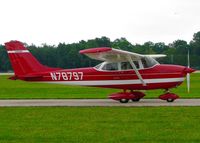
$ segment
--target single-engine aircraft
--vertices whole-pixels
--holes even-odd
[[[126,103],[130,100],[134,101],[138,101],[146,95],[140,90],[146,90],[163,89],[164,93],[158,97],[171,103],[180,96],[170,92],[170,89],[174,88],[180,85],[184,80],[187,75],[195,71],[195,70],[191,68],[178,65],[160,64],[154,59],[159,58],[166,56],[161,54],[153,55],[144,55],[107,47],[93,48],[79,51],[80,54],[84,54],[93,59],[103,61],[102,63],[94,67],[83,68],[69,69],[53,68],[45,66],[39,63],[37,59],[25,48],[24,44],[18,41],[12,41],[5,43],[5,46],[15,75],[9,78],[16,81],[16,79],[33,82],[52,83],[56,84],[77,85],[110,88],[122,89],[122,92],[114,93],[109,96],[109,98],[119,101],[122,103]]]

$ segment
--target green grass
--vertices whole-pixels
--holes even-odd
[[[5,98],[53,98],[105,98],[111,93],[119,91],[120,90],[110,89],[105,89],[88,87],[78,86],[71,86],[52,84],[42,83],[38,83],[28,82],[17,80],[12,80],[6,79],[10,76],[0,76],[0,98],[4,99]]]
[[[153,107],[139,107],[135,108],[117,107],[113,108],[109,107],[30,107],[26,108],[22,107],[16,108],[0,108],[0,143],[40,143],[49,142],[68,143],[66,142],[75,143],[120,143],[124,142],[131,143],[189,143],[199,143],[200,139],[200,107],[161,107],[157,108]]]
[[[0,98],[3,99],[16,99],[25,98],[23,99],[30,98],[107,98],[108,95],[115,92],[121,91],[122,90],[99,88],[87,87],[75,86],[55,85],[56,84],[35,83],[26,82],[17,80],[18,81],[14,81],[6,79],[10,76],[0,76]],[[194,73],[196,74],[191,74],[191,91],[189,94],[187,93],[186,82],[185,82],[180,86],[176,89],[171,90],[173,91],[173,92],[179,95],[183,98],[199,98],[200,96],[200,73]],[[152,91],[147,91],[145,92],[147,96],[144,98],[156,98],[161,94],[163,93],[163,90],[150,90]]]

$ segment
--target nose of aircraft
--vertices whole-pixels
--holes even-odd
[[[187,73],[191,73],[197,70],[187,67],[182,71],[187,74]]]

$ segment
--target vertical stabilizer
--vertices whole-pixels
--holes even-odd
[[[48,70],[48,67],[46,67],[39,63],[37,59],[33,56],[21,42],[17,41],[11,41],[6,43],[5,44],[5,45],[10,61],[15,74],[15,76],[23,76],[32,73],[42,72]]]

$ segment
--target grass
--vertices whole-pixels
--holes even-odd
[[[71,143],[119,143],[123,142],[146,143],[189,143],[187,142],[198,143],[200,140],[200,123],[200,107],[27,107],[0,107],[0,143],[42,143],[46,142]],[[72,86],[57,85],[36,83],[29,83],[22,81],[17,81],[7,80],[8,76],[0,76],[0,99],[41,98],[107,98],[107,95],[120,90]],[[179,88],[172,90],[176,93],[185,98],[199,98],[200,88],[200,73],[196,73],[191,75],[191,93],[187,95],[186,84],[184,82]],[[146,91],[147,98],[154,98],[161,94],[162,90],[157,90],[153,91]]]
[[[4,99],[5,98],[11,99],[12,98],[28,98],[26,99],[31,98],[106,98],[108,94],[119,91],[120,90],[110,89],[105,89],[88,87],[78,86],[71,86],[52,84],[42,83],[38,83],[28,82],[17,80],[15,81],[7,79],[10,76],[0,76],[0,98]]]
[[[24,99],[51,98],[107,98],[108,95],[115,92],[121,91],[122,90],[111,89],[107,89],[88,87],[75,86],[57,85],[53,84],[37,83],[33,83],[16,80],[18,81],[14,81],[6,79],[10,76],[0,76],[0,99]],[[200,96],[200,73],[193,73],[195,74],[191,74],[191,91],[189,94],[187,93],[186,82],[185,82],[180,86],[176,89],[171,90],[173,91],[173,92],[179,95],[183,98],[199,98]],[[161,94],[163,93],[163,90],[152,90],[150,91],[145,91],[146,95],[147,95],[146,98],[156,98]]]
[[[124,142],[145,143],[186,143],[190,142],[195,143],[199,143],[200,139],[200,126],[199,122],[200,118],[200,107],[161,107],[157,108],[153,107],[141,107],[133,108],[117,107],[113,108],[109,107],[40,107],[32,107],[26,108],[22,107],[14,108],[9,108],[0,108],[0,143],[31,143],[35,142],[40,143],[46,142],[71,143],[120,143]]]

